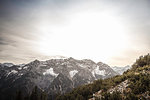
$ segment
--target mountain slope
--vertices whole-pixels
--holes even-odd
[[[96,63],[91,60],[86,59],[82,60],[77,60],[73,58],[64,58],[62,59],[51,59],[46,61],[42,61],[36,60],[27,64],[23,65],[16,65],[8,66],[5,64],[0,64],[0,99],[8,99],[8,100],[13,96],[14,96],[16,91],[19,90],[24,90],[22,91],[25,97],[26,96],[30,94],[36,85],[38,87],[37,88],[46,92],[52,97],[48,97],[53,99],[53,97],[58,93],[65,93],[71,91],[71,89],[81,85],[93,82],[95,80],[99,79],[103,79],[115,76],[118,74],[107,65],[102,63],[103,62]]]
[[[93,82],[93,83],[81,86],[72,90],[71,92],[64,95],[62,95],[58,96],[56,100],[76,100],[76,97],[80,97],[80,99],[79,100],[118,100],[150,100],[150,55],[148,54],[149,55],[142,56],[138,59],[136,61],[132,66],[132,68],[124,73],[123,75],[118,75],[114,77],[102,80],[98,80]]]

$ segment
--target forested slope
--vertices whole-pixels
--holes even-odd
[[[57,100],[89,100],[87,99],[94,100],[139,100],[137,99],[146,100],[150,100],[150,55],[148,54],[144,56],[140,56],[132,66],[133,67],[129,70],[128,70],[122,75],[115,76],[115,77],[102,80],[102,79],[95,81],[91,84],[80,86],[79,87],[74,89],[69,93],[63,95],[59,95],[57,98]]]

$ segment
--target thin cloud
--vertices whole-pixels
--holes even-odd
[[[150,28],[150,15],[149,11],[150,7],[150,1],[148,0],[140,1],[142,0],[130,0],[122,1],[118,0],[114,1],[110,0],[101,0],[99,1],[95,0],[91,1],[71,0],[13,0],[1,0],[0,13],[0,62],[9,62],[7,61],[18,63],[30,62],[31,60],[38,59],[44,60],[49,58],[49,56],[54,55],[71,56],[78,59],[82,59],[87,58],[91,59],[95,61],[102,61],[112,66],[116,65],[121,66],[125,66],[126,64],[130,64],[139,56],[143,54],[147,54],[150,50]],[[113,27],[116,25],[117,27]],[[108,26],[108,30],[106,26]]]

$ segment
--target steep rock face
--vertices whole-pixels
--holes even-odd
[[[68,58],[64,59],[51,59],[46,61],[42,61],[36,60],[27,64],[19,65],[15,65],[11,64],[11,66],[7,66],[6,64],[0,64],[0,92],[1,94],[0,98],[1,100],[3,94],[5,96],[9,91],[10,95],[11,95],[15,93],[14,91],[21,89],[22,90],[23,89],[25,93],[23,94],[30,94],[34,86],[38,86],[38,88],[44,91],[48,91],[46,92],[52,95],[59,92],[60,93],[64,93],[69,91],[73,88],[84,84],[90,83],[95,80],[102,78],[102,79],[110,77],[117,75],[117,73],[111,69],[108,65],[101,63],[103,62],[96,63],[91,60],[86,59],[82,60],[77,60],[73,58]]]
[[[69,92],[72,88],[73,86],[73,82],[67,77],[60,73],[53,81],[50,86],[49,85],[48,91],[50,94],[53,93],[57,93],[61,91],[61,93]]]
[[[96,69],[96,70],[97,70],[95,74],[98,76],[101,76],[96,78],[98,79],[102,78],[103,79],[115,76],[116,75],[118,74],[114,71],[114,70],[109,67],[111,66],[108,66],[108,65],[101,62],[98,62],[97,65],[98,67]],[[99,70],[98,71],[98,69],[99,69]],[[94,69],[94,70],[95,70],[95,69]]]

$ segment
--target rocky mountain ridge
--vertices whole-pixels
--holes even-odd
[[[131,68],[132,67],[128,65],[124,67],[119,67],[115,66],[111,67],[112,69],[121,75],[124,73],[122,72],[124,72]]]
[[[121,75],[119,75],[109,78],[103,80],[101,79],[97,80],[90,84],[85,85],[75,88],[70,92],[64,95],[61,95],[57,96],[56,100],[67,100],[65,99],[74,100],[113,100],[150,100],[150,57],[149,52],[147,55],[141,56],[137,59],[136,59],[135,63],[133,63],[132,67]]]
[[[27,64],[18,65],[8,64],[0,64],[0,99],[6,98],[5,97],[5,95],[9,93],[10,97],[15,94],[15,90],[25,90],[23,91],[24,93],[23,94],[27,95],[31,93],[32,89],[36,86],[40,89],[47,92],[49,94],[53,96],[54,95],[59,92],[60,93],[65,93],[70,91],[71,89],[81,85],[93,82],[95,80],[99,79],[103,79],[115,76],[117,73],[106,64],[102,63],[103,62],[96,63],[91,60],[87,59],[81,60],[77,60],[73,58],[69,57],[71,58],[59,59],[51,59],[46,61],[42,61],[36,60],[31,62]],[[11,66],[6,66],[9,65]]]

